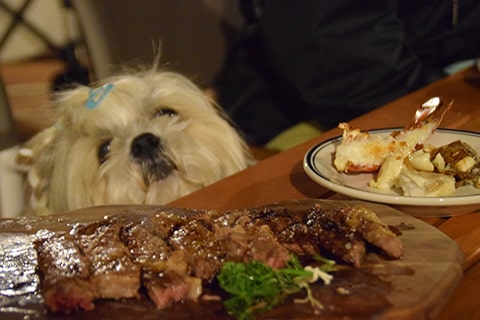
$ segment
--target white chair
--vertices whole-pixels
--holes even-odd
[[[24,182],[23,175],[15,169],[15,159],[19,147],[18,145],[19,141],[16,132],[9,104],[2,79],[0,77],[0,218],[21,216],[24,206],[24,201],[23,192]]]

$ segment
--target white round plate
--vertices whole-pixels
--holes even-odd
[[[398,209],[414,216],[452,216],[470,213],[480,209],[480,189],[470,185],[459,187],[454,195],[443,197],[420,197],[404,196],[394,190],[384,191],[369,187],[368,182],[373,179],[374,175],[369,173],[353,174],[346,174],[337,172],[333,164],[333,159],[336,146],[341,143],[343,137],[339,136],[316,145],[307,152],[304,158],[304,170],[310,178],[322,186],[336,192],[353,198],[392,205]],[[436,146],[441,146],[457,140],[467,143],[476,151],[480,153],[480,133],[448,129],[438,129],[426,143]],[[369,130],[369,134],[386,136],[395,130],[402,130],[398,128],[390,128],[388,129]]]

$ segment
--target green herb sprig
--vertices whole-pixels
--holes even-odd
[[[309,302],[316,308],[322,308],[322,304],[313,297],[309,284],[315,282],[320,278],[327,284],[331,281],[332,276],[325,272],[330,272],[335,270],[334,261],[328,260],[318,257],[316,259],[324,264],[320,267],[312,267],[308,266],[303,268],[296,256],[291,255],[285,267],[278,269],[274,269],[259,261],[253,261],[245,263],[230,262],[226,262],[217,277],[220,287],[231,295],[224,302],[227,312],[240,320],[253,319],[255,314],[269,310],[283,301],[287,296],[298,292],[304,289],[307,291],[307,298],[295,301],[300,303]]]

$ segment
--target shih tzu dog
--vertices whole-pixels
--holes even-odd
[[[130,72],[108,79],[95,87],[80,86],[59,94],[54,106],[56,121],[54,125],[40,132],[29,141],[22,150],[23,158],[27,154],[31,159],[27,175],[28,202],[26,210],[38,215],[50,214],[90,206],[112,204],[164,204],[239,171],[247,167],[251,160],[246,144],[219,107],[214,104],[194,83],[178,73],[154,69]]]

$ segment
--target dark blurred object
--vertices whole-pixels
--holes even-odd
[[[286,129],[302,121],[315,119],[325,130],[334,127],[340,122],[349,120],[445,76],[444,67],[453,62],[480,56],[480,2],[476,0],[451,1],[439,0],[406,0],[364,1],[346,0],[328,1],[240,0],[239,4],[244,12],[245,24],[242,35],[231,49],[222,73],[216,82],[219,101],[253,144],[262,145]]]
[[[52,85],[52,90],[55,91],[65,90],[66,89],[71,88],[78,84],[87,85],[89,84],[89,72],[88,68],[84,67],[78,60],[75,54],[75,43],[70,43],[63,49],[60,54],[60,58],[66,62],[66,67],[64,71],[54,78]]]
[[[87,85],[89,84],[89,70],[78,61],[76,54],[76,43],[70,30],[70,23],[69,19],[71,15],[70,14],[73,10],[72,3],[68,0],[63,0],[63,11],[65,28],[69,37],[69,41],[67,45],[59,50],[59,58],[66,62],[66,69],[53,80],[52,89],[54,91],[64,90],[72,87],[78,84]]]

